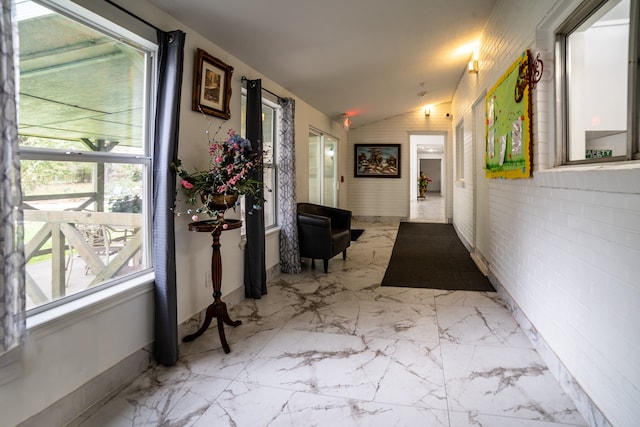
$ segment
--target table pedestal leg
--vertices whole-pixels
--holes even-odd
[[[212,231],[213,242],[212,246],[213,250],[212,255],[211,268],[214,293],[213,294],[214,302],[207,307],[205,319],[199,330],[195,333],[184,337],[182,341],[187,342],[193,341],[205,332],[210,325],[213,318],[217,318],[217,323],[220,339],[224,352],[228,354],[230,352],[230,348],[227,342],[224,330],[224,324],[235,327],[243,323],[240,321],[232,321],[228,313],[226,304],[221,299],[221,290],[222,267],[220,251],[220,235],[222,230],[219,226]]]

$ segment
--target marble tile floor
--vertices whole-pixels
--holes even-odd
[[[269,284],[269,294],[258,300],[247,300],[231,308],[231,317],[244,323],[236,328],[225,327],[232,352],[224,354],[214,325],[194,342],[181,344],[179,361],[175,367],[153,366],[122,391],[73,422],[74,426],[341,426],[553,427],[586,425],[570,399],[564,393],[500,299],[493,293],[448,291],[380,286],[393,245],[398,225],[367,222],[353,225],[366,231],[349,249],[346,262],[339,255],[330,261],[328,275],[305,264],[301,274],[281,276]],[[193,331],[200,326],[194,320]]]

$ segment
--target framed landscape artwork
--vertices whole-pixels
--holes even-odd
[[[400,178],[400,156],[401,144],[355,144],[354,159],[355,159],[354,172],[354,177],[398,178]]]
[[[226,64],[201,49],[197,49],[194,73],[192,108],[195,111],[200,111],[206,114],[222,118],[226,120],[230,118],[231,77],[234,68]]]

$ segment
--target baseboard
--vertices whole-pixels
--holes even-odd
[[[610,423],[569,371],[542,336],[540,334],[505,288],[489,269],[488,277],[502,299],[512,313],[514,318],[518,323],[548,367],[553,376],[557,379],[563,390],[573,401],[577,409],[590,427],[613,427]]]
[[[80,424],[86,417],[92,413],[91,409],[101,407],[103,402],[120,392],[149,367],[152,362],[152,355],[151,346],[139,350],[112,367],[103,372],[74,391],[18,425],[18,427],[32,427],[49,426],[53,427],[64,426],[70,427]]]
[[[43,410],[21,423],[17,427],[37,427],[44,426],[59,427],[63,426],[70,427],[80,424],[106,401],[128,386],[136,378],[153,364],[152,344],[139,350],[78,388]],[[182,337],[189,334],[198,329],[206,313],[206,308],[178,326],[179,344]],[[232,307],[245,299],[244,292],[244,287],[240,287],[223,297],[228,307]],[[280,274],[280,265],[276,264],[267,271],[267,281],[270,282]]]
[[[182,337],[190,334],[199,329],[206,316],[206,307],[203,310],[195,314],[186,321],[178,325],[178,336],[181,342]],[[229,309],[241,302],[245,299],[244,287],[240,286],[233,291],[222,296],[223,301],[224,301]],[[280,265],[279,263],[266,270],[267,280],[267,284],[273,281],[280,275]]]
[[[407,221],[407,217],[385,216],[352,216],[352,220],[356,221],[367,222],[371,222],[392,223],[390,224],[396,223],[403,222]]]
[[[270,268],[266,271],[267,277],[267,283],[270,283],[279,277],[281,271],[280,268],[280,263],[278,263]]]
[[[469,253],[472,259],[480,271],[486,276],[488,276],[489,272],[488,264],[485,258],[476,250],[473,251]]]

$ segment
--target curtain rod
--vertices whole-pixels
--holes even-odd
[[[160,32],[165,33],[167,32],[150,23],[144,19],[138,16],[121,6],[117,4],[110,0],[104,0],[104,1],[113,6],[132,17],[141,22],[154,29]]]
[[[261,89],[266,92],[274,96],[279,100],[282,100],[283,98],[269,90],[263,87]],[[250,81],[246,76],[242,76],[241,78],[241,82],[244,83]]]

